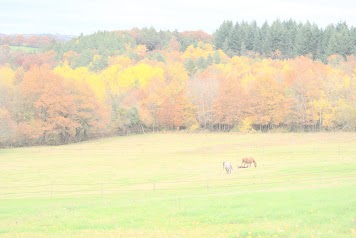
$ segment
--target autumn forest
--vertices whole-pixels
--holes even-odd
[[[134,29],[125,31],[99,32],[90,35],[70,36],[48,35],[0,35],[0,146],[54,145],[81,141],[106,136],[176,130],[194,131],[281,132],[356,131],[356,28],[340,23],[322,28],[308,22],[276,21],[259,25],[254,22],[223,22],[212,35],[201,31],[158,31],[153,28]]]

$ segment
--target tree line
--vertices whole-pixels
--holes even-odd
[[[226,21],[221,24],[214,34],[214,43],[216,48],[224,50],[230,56],[238,55],[247,56],[251,56],[258,54],[264,57],[281,58],[279,59],[293,58],[298,56],[307,55],[314,59],[318,59],[326,62],[328,56],[335,54],[345,57],[356,53],[356,28],[352,26],[350,28],[344,21],[335,25],[331,24],[324,29],[319,27],[315,24],[309,22],[299,23],[293,20],[284,21],[276,20],[270,24],[266,21],[262,26],[258,26],[256,22],[238,22]]]
[[[235,55],[225,49],[220,49],[217,40],[218,30],[213,37],[203,32],[157,32],[152,28],[113,32],[100,32],[86,36],[82,35],[67,42],[57,43],[50,49],[33,52],[22,52],[5,45],[0,47],[0,146],[19,146],[70,143],[105,136],[172,130],[199,130],[249,132],[268,131],[331,131],[335,130],[356,131],[356,57],[352,54],[331,54],[323,61],[316,59],[309,53],[303,56],[283,57],[283,49],[279,54],[270,57],[260,54]]]

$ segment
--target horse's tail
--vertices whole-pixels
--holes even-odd
[[[257,164],[255,160],[253,158],[252,162],[253,162],[255,167],[257,167]]]

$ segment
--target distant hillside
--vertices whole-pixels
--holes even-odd
[[[69,35],[55,34],[30,34],[28,35],[24,35],[27,36],[37,36],[48,37],[52,38],[57,41],[61,41],[65,42],[70,40],[78,36],[73,35]]]
[[[74,36],[55,34],[57,35],[47,34],[16,34],[8,35],[0,33],[0,45],[19,46],[25,47],[40,48],[46,48],[51,47],[54,43],[59,42],[66,42],[72,39]]]
[[[99,54],[113,55],[120,51],[120,52],[124,51],[128,44],[132,47],[139,45],[145,45],[148,51],[161,50],[177,47],[178,50],[183,51],[190,45],[196,45],[200,42],[208,43],[212,43],[212,36],[206,32],[200,31],[187,31],[183,32],[173,31],[175,32],[167,31],[157,31],[153,28],[145,28],[141,29],[136,28],[126,31],[100,31],[96,33],[85,35],[81,34],[79,37],[65,38],[70,40],[62,44],[56,45],[55,50],[58,52],[64,53],[71,50],[81,54],[83,51],[98,50]]]

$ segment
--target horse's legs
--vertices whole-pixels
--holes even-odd
[[[228,174],[231,174],[232,172],[232,167],[228,167],[230,168],[227,168]]]

